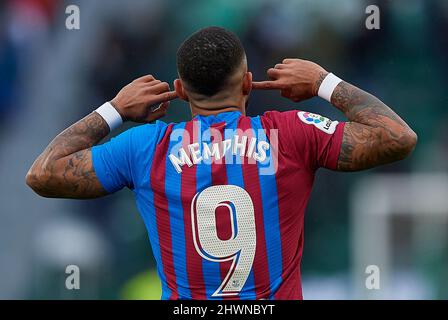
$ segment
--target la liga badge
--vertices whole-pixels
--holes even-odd
[[[299,111],[297,114],[300,120],[306,124],[311,125],[313,125],[320,130],[328,134],[332,134],[334,133],[339,122],[338,121],[334,121],[327,118],[318,114],[316,114],[304,111]]]

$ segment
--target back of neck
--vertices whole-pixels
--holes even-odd
[[[243,106],[227,105],[219,106],[212,108],[201,107],[190,104],[191,112],[193,117],[198,116],[196,115],[206,116],[215,115],[226,112],[236,111],[241,112],[244,116],[245,114],[245,107]]]

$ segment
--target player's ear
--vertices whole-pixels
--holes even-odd
[[[180,79],[176,79],[175,81],[174,79],[174,87],[177,94],[179,98],[183,100],[188,102],[189,100],[188,96],[186,93],[181,80]]]
[[[252,89],[252,85],[253,77],[251,72],[246,72],[243,79],[243,86],[242,91],[243,89],[243,94],[247,96],[249,95]]]

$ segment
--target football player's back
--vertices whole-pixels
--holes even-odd
[[[164,162],[165,166],[157,163],[151,178],[151,185],[158,201],[155,205],[166,218],[158,228],[159,244],[165,258],[160,261],[170,293],[166,298],[173,298],[172,293],[181,298],[234,298],[245,299],[268,298],[276,291],[281,283],[282,262],[278,207],[276,199],[276,160],[268,137],[263,129],[260,117],[249,118],[236,111],[212,116],[197,116],[190,122],[169,125],[156,150],[154,161]]]
[[[331,123],[331,130],[326,132],[301,120],[299,111],[284,112],[269,112],[262,116],[248,117],[234,111],[207,116],[196,116],[192,121],[166,125],[156,147],[150,179],[154,200],[158,239],[154,239],[155,233],[150,234],[152,242],[157,243],[161,251],[158,264],[165,280],[164,298],[202,298],[267,299],[271,298],[294,299],[301,298],[300,281],[300,264],[303,241],[303,214],[310,192],[319,154],[326,153],[323,166],[331,167],[335,165],[341,139],[343,124]],[[306,139],[314,139],[326,148],[317,152],[311,145],[312,141]]]

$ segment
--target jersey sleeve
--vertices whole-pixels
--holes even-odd
[[[271,126],[277,129],[279,138],[280,150],[284,152],[285,156],[290,158],[295,161],[299,161],[301,165],[313,172],[320,167],[328,168],[333,170],[337,169],[337,164],[342,142],[345,123],[331,120],[323,116],[306,111],[292,110],[294,111],[280,112],[274,111],[264,114],[271,122]]]
[[[132,128],[111,139],[110,141],[92,148],[92,159],[95,172],[101,184],[108,193],[113,193],[120,190],[125,187],[133,189],[139,186],[140,182],[144,175],[145,169],[150,165],[160,129],[162,123],[158,122],[155,124],[148,124]]]

